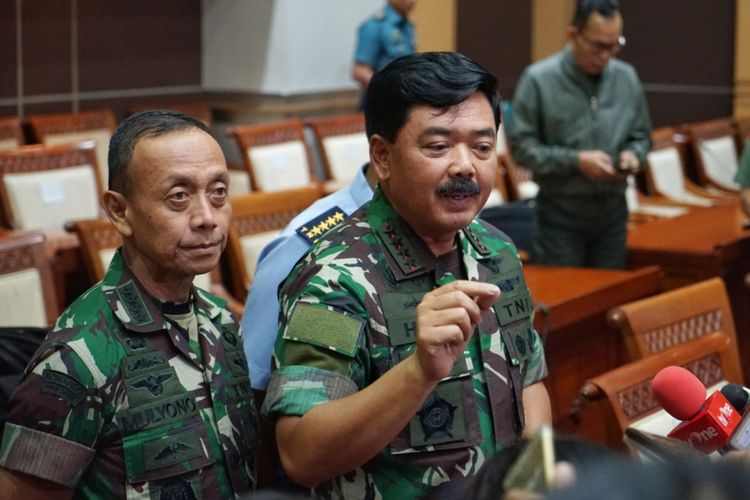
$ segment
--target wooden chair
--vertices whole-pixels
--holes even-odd
[[[68,231],[77,233],[81,254],[92,285],[102,279],[118,247],[122,246],[122,237],[109,220],[105,219],[87,219],[71,221],[67,226]],[[230,306],[238,316],[242,314],[243,306],[236,301],[226,290],[222,282],[220,269],[218,265],[214,270],[208,273],[196,276],[194,282],[196,286],[228,300]]]
[[[739,368],[733,360],[731,340],[724,332],[717,331],[663,351],[658,354],[640,359],[626,364],[586,381],[580,390],[572,412],[575,418],[580,419],[586,411],[588,418],[602,419],[607,429],[606,444],[614,448],[623,448],[622,435],[629,426],[637,426],[661,409],[651,393],[651,380],[663,367],[675,365],[684,367],[693,373],[707,388],[724,381],[742,383],[742,377]],[[585,409],[591,401],[595,404],[596,409]]]
[[[316,146],[320,154],[325,174],[327,180],[336,182],[340,186],[347,184],[353,179],[359,169],[369,161],[369,142],[366,135],[364,117],[362,113],[347,115],[340,115],[331,117],[307,120],[305,125],[310,127],[314,135]]]
[[[103,191],[107,189],[108,175],[108,154],[109,140],[116,127],[117,123],[114,113],[110,108],[73,113],[42,115],[31,115],[26,118],[37,141],[46,144],[53,145],[75,143],[91,140],[96,141],[96,154],[98,163],[100,187]]]
[[[229,231],[229,237],[225,256],[230,276],[232,277],[231,292],[237,299],[244,302],[260,253],[296,215],[321,197],[322,192],[319,186],[307,186],[302,188],[266,193],[251,193],[247,195],[231,198],[233,213]]]
[[[702,185],[714,190],[734,193],[738,192],[738,185],[733,181],[738,168],[738,159],[733,122],[731,118],[721,118],[686,125],[687,134],[694,153],[696,172],[699,180]]]
[[[737,145],[737,150],[740,155],[741,153],[748,142],[750,142],[750,116],[746,116],[741,118],[736,118],[734,122],[735,128],[735,137]]]
[[[722,279],[717,277],[616,307],[608,312],[608,321],[611,326],[622,333],[628,350],[632,359],[650,356],[670,348],[710,334],[717,331],[722,331],[727,335],[729,352],[733,367],[733,371],[742,372],[735,327],[727,290]]]
[[[272,124],[231,127],[226,131],[238,142],[250,179],[253,191],[278,191],[306,186],[320,181],[314,173],[311,152],[305,140],[303,124],[300,120],[291,120]]]
[[[684,155],[675,139],[675,130],[671,127],[663,127],[652,130],[653,147],[647,156],[647,167],[644,172],[649,192],[666,200],[685,205],[700,206],[710,206],[731,203],[734,197],[724,194],[716,194],[704,189],[690,181],[687,177],[684,165]]]
[[[47,327],[53,324],[60,312],[56,295],[51,268],[44,245],[44,235],[40,232],[21,232],[0,236],[0,327]]]
[[[15,117],[0,117],[0,150],[13,150],[24,144],[23,130],[20,120]]]
[[[2,225],[12,229],[62,229],[67,220],[98,217],[100,213],[100,203],[101,193],[94,141],[77,144],[51,146],[39,145],[25,146],[14,151],[0,151],[0,201],[2,205]]]
[[[152,109],[163,109],[181,112],[191,116],[199,120],[212,129],[214,125],[212,111],[208,104],[204,102],[197,102],[158,103],[148,104],[144,104],[133,107],[129,110],[130,114]]]

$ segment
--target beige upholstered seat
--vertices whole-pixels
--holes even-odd
[[[687,125],[687,132],[694,153],[696,170],[701,183],[705,186],[724,191],[734,192],[738,191],[738,185],[733,181],[738,168],[738,158],[733,121],[729,118],[721,118]]]
[[[24,144],[22,127],[19,119],[15,117],[0,117],[0,150],[13,150]]]
[[[651,193],[682,204],[697,206],[711,206],[727,202],[730,198],[712,193],[692,183],[686,176],[682,152],[674,138],[676,133],[671,127],[663,127],[652,131],[653,143],[652,150],[647,154],[648,166],[645,172],[648,185]]]
[[[250,178],[253,191],[277,191],[306,186],[319,181],[313,170],[310,151],[305,140],[302,122],[297,119],[285,122],[263,125],[253,125],[230,128],[226,131],[236,139],[240,147]]]
[[[369,142],[366,135],[364,117],[362,113],[348,115],[342,115],[305,121],[307,125],[312,129],[317,147],[320,153],[325,173],[327,179],[344,183],[351,181],[359,169],[369,161]]]
[[[0,236],[0,326],[23,326],[46,327],[53,324],[59,312],[52,274],[44,246],[44,235],[39,232],[23,232]]]
[[[0,152],[0,199],[3,209],[3,225],[15,229],[43,229],[62,228],[67,220],[98,217],[100,213],[100,195],[97,164],[93,141],[88,143],[54,146],[36,145],[23,147],[14,151]]]
[[[611,325],[622,333],[630,354],[633,359],[653,355],[672,347],[718,331],[724,332],[728,338],[728,356],[732,359],[733,369],[741,373],[741,366],[732,312],[726,288],[722,279],[717,277],[686,286],[616,307],[608,312],[608,319]]]
[[[712,333],[675,346],[654,355],[631,362],[588,380],[581,388],[574,409],[574,415],[578,418],[584,417],[604,420],[607,428],[607,445],[614,447],[622,447],[622,437],[626,427],[638,425],[638,421],[653,414],[661,409],[654,399],[651,390],[651,380],[664,367],[674,365],[684,367],[693,373],[707,388],[723,381],[742,383],[742,377],[738,367],[733,360],[731,340],[724,332],[717,331]],[[587,402],[596,402],[596,410],[583,406]]]
[[[96,147],[97,166],[99,170],[100,188],[106,190],[108,178],[108,161],[107,161],[109,141],[117,123],[113,111],[109,109],[102,109],[73,113],[42,115],[29,115],[27,120],[37,140],[42,143],[52,145],[76,143],[91,140],[95,141]]]
[[[254,272],[261,251],[287,224],[292,218],[319,198],[322,193],[318,186],[310,186],[296,189],[266,193],[253,193],[243,196],[232,198],[233,213],[226,254],[233,281],[232,292],[238,300],[244,300]]]

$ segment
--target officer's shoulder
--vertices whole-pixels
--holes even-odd
[[[347,216],[346,212],[337,205],[334,205],[314,214],[309,214],[310,218],[304,219],[301,223],[298,221],[295,231],[304,241],[311,245],[318,241],[322,236],[332,229],[338,226],[345,220]]]
[[[386,12],[384,7],[379,9],[370,17],[374,20],[377,21],[382,21],[386,16]]]

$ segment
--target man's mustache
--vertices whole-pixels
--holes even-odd
[[[437,196],[470,195],[477,195],[481,193],[479,186],[472,180],[464,178],[455,178],[439,186],[436,190]]]

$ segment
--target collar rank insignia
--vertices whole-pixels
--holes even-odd
[[[312,219],[296,229],[297,233],[310,244],[316,243],[322,235],[345,220],[347,216],[338,206],[335,206]]]

